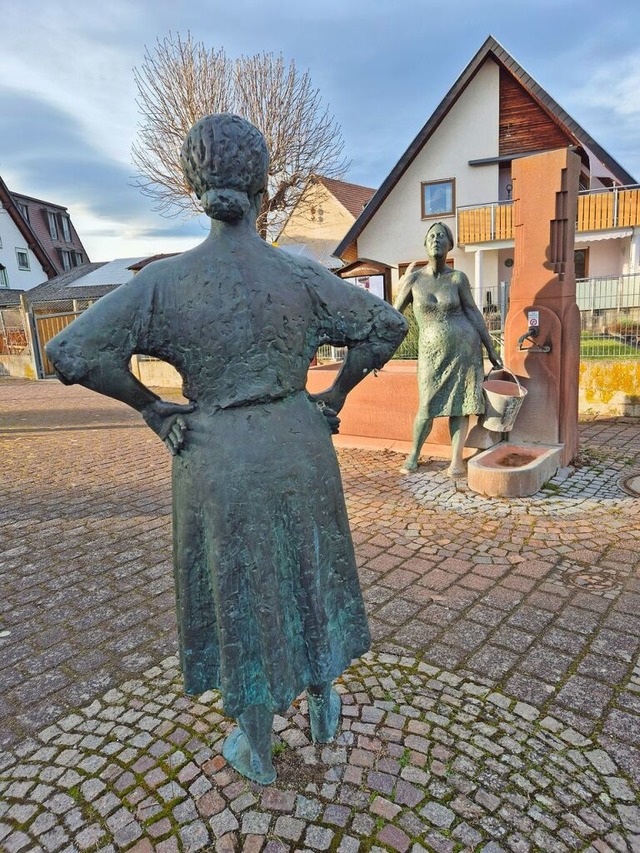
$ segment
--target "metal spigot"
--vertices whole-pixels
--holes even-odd
[[[526,332],[518,338],[518,351],[525,351],[547,353],[551,351],[551,347],[547,345],[539,345],[534,343],[534,339],[538,337],[540,333],[539,327],[535,326],[530,326]],[[524,341],[530,341],[531,346],[524,346]]]

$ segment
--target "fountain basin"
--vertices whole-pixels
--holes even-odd
[[[468,465],[468,486],[472,491],[489,496],[518,497],[533,495],[555,474],[561,464],[562,445],[514,444],[507,442],[502,442],[470,459]]]

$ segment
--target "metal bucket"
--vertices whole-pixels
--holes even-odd
[[[496,432],[509,432],[513,427],[518,413],[527,394],[527,390],[520,384],[516,376],[509,370],[505,368],[499,368],[511,375],[514,381],[490,379],[492,371],[490,371],[482,385],[485,401],[485,411],[482,421],[482,425],[485,429]]]

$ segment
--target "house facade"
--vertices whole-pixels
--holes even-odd
[[[312,258],[329,269],[336,270],[344,265],[333,253],[344,235],[351,227],[375,192],[373,189],[335,179],[314,175],[309,180],[298,202],[285,222],[276,239],[276,244],[290,253]]]
[[[87,253],[71,221],[67,208],[50,202],[11,192],[0,177],[0,288],[21,291],[26,291],[47,280],[83,264],[89,260]]]
[[[633,177],[584,131],[518,64],[497,41],[490,36],[466,68],[335,250],[344,263],[374,262],[391,268],[392,292],[409,262],[427,260],[423,242],[428,226],[439,219],[449,225],[456,241],[451,256],[454,266],[468,274],[477,303],[488,313],[505,297],[511,277],[514,242],[511,199],[511,170],[514,159],[557,148],[572,147],[581,157],[580,190],[575,257],[580,307],[598,307],[588,300],[605,292],[619,301],[620,287],[634,287],[634,273],[640,269],[640,191]]]

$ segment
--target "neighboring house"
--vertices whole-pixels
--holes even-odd
[[[47,342],[73,320],[79,314],[100,298],[132,278],[134,273],[132,267],[144,259],[138,258],[119,259],[106,263],[86,263],[63,273],[31,289],[27,295],[34,340],[34,374],[39,378],[54,375],[53,367],[48,360],[44,349]]]
[[[11,195],[22,215],[26,220],[51,259],[58,275],[90,261],[88,255],[72,222],[67,208],[50,202],[12,192]]]
[[[290,214],[279,233],[276,240],[277,245],[287,252],[316,260],[327,268],[334,270],[343,266],[342,262],[333,256],[336,247],[346,232],[353,224],[375,192],[373,189],[346,182],[313,174],[308,181],[298,202]]]
[[[0,288],[9,288],[16,291],[29,290],[43,281],[88,261],[88,256],[72,223],[66,208],[59,205],[11,192],[0,177]]]
[[[135,266],[145,259],[137,258],[118,259],[110,262],[94,263],[86,263],[63,273],[41,284],[29,291],[28,298],[30,305],[37,311],[46,306],[53,308],[56,304],[64,306],[66,310],[73,310],[74,301],[82,309],[133,277]]]
[[[640,269],[640,192],[631,176],[534,81],[494,38],[489,36],[339,244],[335,254],[351,266],[372,262],[391,271],[392,291],[410,261],[426,259],[423,243],[426,230],[437,219],[449,224],[457,243],[451,255],[455,266],[467,273],[474,289],[477,303],[490,311],[511,276],[514,243],[511,216],[511,165],[514,159],[538,152],[570,146],[576,150],[582,161],[576,243],[576,278],[599,282],[601,276],[614,277],[618,288],[621,277]],[[587,301],[587,283],[578,284],[578,301]]]

